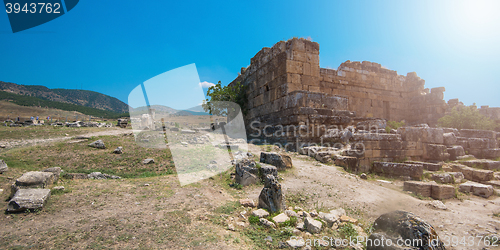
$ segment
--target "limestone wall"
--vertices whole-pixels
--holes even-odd
[[[280,41],[270,48],[264,48],[253,57],[249,68],[242,68],[241,73],[231,84],[240,82],[247,86],[248,106],[249,111],[246,120],[251,121],[258,120],[270,123],[281,122],[276,120],[271,120],[276,114],[290,108],[285,97],[296,91],[306,91],[316,93],[321,93],[321,97],[315,98],[311,103],[320,102],[320,108],[355,111],[358,117],[368,118],[373,117],[399,121],[405,120],[407,124],[425,123],[434,126],[439,118],[443,116],[448,107],[443,98],[444,88],[424,89],[425,80],[420,79],[413,71],[405,76],[399,75],[395,71],[384,68],[379,64],[365,61],[361,62],[346,61],[339,66],[337,70],[320,68],[319,63],[319,44],[308,40],[295,38],[287,41]],[[335,105],[325,102],[321,104],[321,100],[331,100],[330,96],[336,99]],[[306,121],[306,115],[294,120]],[[306,107],[310,107],[310,103],[303,103]],[[340,99],[349,100],[346,103]]]

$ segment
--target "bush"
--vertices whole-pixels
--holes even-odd
[[[395,121],[387,121],[386,132],[389,133],[390,133],[391,129],[398,129],[400,127],[405,126],[405,122],[403,121],[399,122]]]
[[[451,114],[445,116],[439,119],[438,122],[439,126],[443,127],[447,127],[461,129],[471,129],[490,130],[494,130],[498,125],[494,121],[487,117],[479,113],[477,108],[474,104],[470,106],[460,106],[452,108]]]

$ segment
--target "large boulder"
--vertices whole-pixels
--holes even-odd
[[[260,158],[260,162],[270,164],[277,167],[279,171],[280,170],[284,170],[288,168],[292,168],[292,161],[290,156],[284,154],[280,154],[272,152],[261,152]]]
[[[444,242],[440,241],[436,230],[428,223],[410,212],[400,211],[394,211],[382,215],[375,220],[373,227],[376,232],[368,238],[372,241],[367,241],[367,250],[390,249],[410,249],[445,250]],[[395,246],[398,239],[409,242],[413,245],[402,248],[387,248],[383,246],[373,244],[377,238],[379,243],[381,238],[385,238],[386,242],[389,238]]]
[[[0,174],[7,171],[8,170],[8,166],[7,165],[4,161],[0,159]]]
[[[105,149],[106,147],[103,141],[102,140],[99,140],[95,141],[87,145],[90,147],[101,149]]]
[[[267,175],[264,177],[265,181],[265,185],[261,192],[259,196],[259,203],[257,207],[267,209],[269,212],[274,213],[284,210],[286,208],[285,199],[284,194],[283,196],[281,185],[276,179],[273,175]]]
[[[28,210],[34,210],[43,208],[45,203],[50,196],[50,189],[19,189],[14,196],[9,202],[7,209],[8,212],[18,212]]]

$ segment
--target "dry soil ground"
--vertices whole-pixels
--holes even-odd
[[[4,201],[0,208],[6,209],[10,184],[23,173],[30,170],[39,170],[58,165],[68,172],[88,172],[96,170],[128,177],[117,180],[71,180],[61,179],[56,185],[65,185],[66,191],[54,193],[43,210],[29,213],[7,214],[0,216],[0,248],[9,249],[273,249],[278,247],[278,242],[291,238],[284,227],[274,231],[246,222],[244,228],[237,227],[235,232],[228,229],[228,222],[235,220],[245,221],[240,214],[250,210],[239,206],[238,200],[242,198],[253,198],[256,202],[263,185],[255,185],[239,189],[228,186],[232,182],[229,172],[223,173],[202,181],[181,187],[175,174],[170,156],[165,150],[136,148],[129,129],[102,129],[92,133],[93,139],[101,139],[110,146],[104,151],[87,147],[88,141],[73,141],[65,136],[55,142],[36,146],[30,145],[14,148],[0,149],[0,159],[6,159],[11,169],[0,176],[1,197]],[[385,179],[381,183],[375,175],[364,181],[355,175],[347,173],[337,166],[321,164],[306,156],[292,154],[294,169],[279,174],[288,205],[298,205],[308,210],[327,211],[338,208],[344,208],[350,216],[360,220],[362,227],[368,230],[375,219],[383,213],[399,209],[412,212],[421,217],[435,227],[441,238],[454,236],[458,238],[499,233],[500,221],[494,214],[500,212],[500,197],[495,195],[487,199],[465,195],[444,202],[449,210],[438,210],[429,206],[430,200],[422,200],[402,191],[402,181]],[[479,238],[475,238],[474,246],[447,247],[447,249],[482,249],[484,245],[477,246]],[[269,147],[250,145],[249,150],[256,155]],[[147,157],[157,158],[156,163],[142,166],[139,161]],[[124,155],[117,156],[110,152],[118,145],[124,146]],[[329,230],[321,234],[333,237],[342,237],[338,232]],[[74,128],[70,134],[88,134],[89,131]],[[8,128],[17,129],[14,133],[23,133],[23,128]],[[272,236],[273,242],[266,242],[266,236]],[[313,238],[320,236],[308,236],[302,233],[298,236]],[[37,139],[35,133],[30,139]]]

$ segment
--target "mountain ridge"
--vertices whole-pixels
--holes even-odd
[[[0,81],[0,91],[2,91],[14,94],[34,97],[46,100],[77,105],[103,110],[121,113],[129,112],[129,106],[125,103],[116,98],[98,92],[87,90],[65,89],[59,88],[51,89],[47,87],[39,85],[24,85],[8,82]]]

